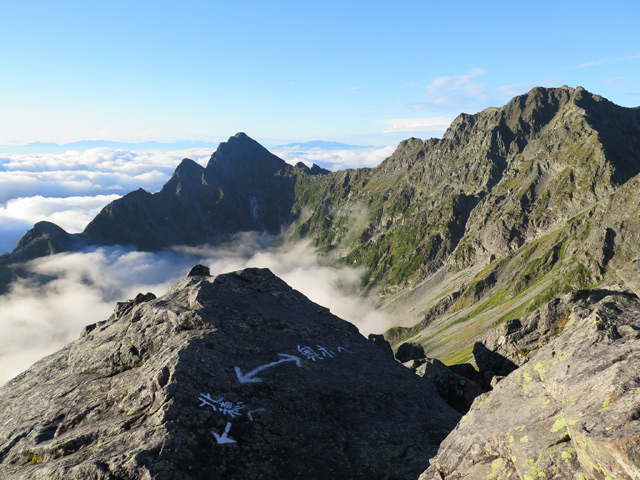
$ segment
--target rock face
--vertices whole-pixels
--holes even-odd
[[[80,338],[42,361],[0,388],[0,479],[139,479],[374,478],[417,478],[440,443],[461,416],[443,402],[431,385],[392,359],[385,351],[360,335],[355,327],[313,303],[266,270],[248,269],[220,276],[191,275],[176,283],[165,296],[140,295],[133,301],[123,303],[109,319],[87,327]]]
[[[548,343],[562,332],[572,313],[577,315],[586,316],[598,301],[612,294],[619,296],[620,292],[604,289],[578,290],[561,296],[520,319],[516,319],[505,322],[484,336],[474,347],[474,353],[475,361],[481,375],[490,372],[494,375],[505,376],[530,360],[532,353]]]
[[[578,294],[575,307],[570,312],[561,332],[530,354],[529,361],[497,384],[494,390],[477,398],[470,411],[443,443],[431,466],[420,478],[424,480],[452,480],[465,478],[574,479],[606,479],[629,480],[640,478],[640,348],[640,302],[635,295],[611,291],[605,296],[599,295],[591,296],[592,304],[587,304],[585,294]]]
[[[408,366],[419,376],[429,380],[433,383],[439,395],[451,406],[461,413],[466,413],[471,406],[475,398],[485,392],[479,383],[455,372],[437,359],[424,358],[410,362]]]
[[[402,343],[395,354],[397,360],[403,363],[413,360],[417,360],[426,358],[425,354],[424,349],[421,344],[415,343]]]

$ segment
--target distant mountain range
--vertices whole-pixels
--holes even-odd
[[[70,150],[77,150],[82,151],[90,149],[103,147],[107,148],[140,151],[169,151],[201,148],[216,149],[220,142],[194,141],[183,140],[172,142],[147,141],[143,142],[121,142],[106,140],[82,140],[61,144],[50,142],[33,142],[22,145],[0,145],[0,153],[28,153],[32,154],[55,153],[63,153]],[[293,149],[308,150],[312,149],[333,150],[357,150],[375,148],[371,146],[363,146],[318,140],[314,141],[284,144],[272,147],[273,150],[284,149]]]
[[[335,172],[290,165],[241,132],[220,145],[204,168],[185,158],[162,190],[154,194],[139,189],[107,205],[80,234],[71,235],[52,224],[41,222],[25,235],[11,254],[0,257],[0,269],[5,287],[17,270],[9,265],[39,256],[94,245],[125,244],[144,250],[166,249],[174,245],[215,244],[240,231],[283,232],[289,241],[310,240],[329,262],[364,268],[363,285],[395,315],[398,328],[389,333],[391,339],[410,338],[428,344],[428,351],[450,361],[470,357],[475,335],[498,323],[535,309],[558,294],[616,279],[616,270],[640,252],[640,221],[636,214],[640,197],[635,186],[640,179],[640,110],[620,107],[581,88],[564,87],[555,89],[537,88],[499,108],[490,108],[474,115],[461,114],[452,124],[442,139],[407,139],[379,167]],[[466,334],[451,326],[465,322],[476,326]],[[438,341],[428,340],[435,326],[442,330]],[[323,141],[303,145],[325,145]]]
[[[0,153],[28,153],[32,154],[53,153],[63,153],[70,150],[78,150],[82,151],[94,148],[99,148],[104,147],[114,149],[119,149],[139,151],[163,151],[182,150],[198,148],[216,148],[219,142],[190,141],[162,142],[153,141],[139,142],[121,142],[105,140],[83,140],[62,144],[50,142],[34,142],[23,145],[0,145]]]
[[[309,142],[293,143],[280,145],[273,147],[273,150],[286,149],[296,149],[307,150],[311,149],[334,150],[353,150],[377,148],[373,146],[363,146],[340,143],[341,142],[317,141],[307,141]]]

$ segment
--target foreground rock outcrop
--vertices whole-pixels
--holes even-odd
[[[445,480],[488,478],[537,479],[604,479],[631,480],[640,478],[640,351],[640,302],[635,295],[623,292],[600,290],[591,293],[579,292],[573,298],[575,308],[570,309],[561,323],[544,321],[558,317],[555,312],[566,309],[569,297],[563,298],[525,323],[554,325],[554,336],[538,335],[550,341],[530,353],[527,362],[500,382],[493,391],[476,399],[470,411],[443,443],[431,466],[420,478],[424,480]],[[534,345],[525,331],[518,335],[526,345]],[[594,304],[586,302],[590,297]]]
[[[0,479],[119,479],[396,478],[416,478],[461,416],[436,394],[431,383],[414,375],[378,346],[360,335],[355,327],[313,303],[266,270],[252,269],[213,277],[198,268],[159,298],[147,293],[121,305],[109,319],[87,327],[80,338],[30,368],[0,389]]]

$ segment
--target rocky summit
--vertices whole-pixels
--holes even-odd
[[[428,465],[428,460],[461,416],[437,395],[432,385],[395,361],[387,351],[359,334],[356,328],[300,294],[266,269],[250,269],[212,277],[205,267],[196,267],[159,299],[148,293],[118,305],[114,314],[107,320],[86,327],[78,340],[39,362],[0,389],[0,479],[73,479],[130,480],[137,479],[416,478]]]

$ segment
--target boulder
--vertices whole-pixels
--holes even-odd
[[[417,360],[426,358],[423,346],[418,343],[408,343],[408,342],[400,345],[395,355],[395,358],[402,363],[408,362],[412,360]]]
[[[382,334],[369,334],[368,339],[381,349],[386,353],[392,357],[390,358],[394,358],[394,354],[390,343],[386,340]]]
[[[420,480],[454,480],[466,478],[490,478],[607,479],[630,480],[640,478],[640,377],[637,373],[640,368],[640,351],[638,344],[640,329],[640,302],[635,295],[612,291],[594,304],[581,303],[583,308],[574,308],[560,332],[530,354],[528,362],[497,383],[492,391],[477,398],[468,413],[442,444],[438,453]]]
[[[188,276],[208,276],[210,275],[210,271],[209,267],[204,266],[200,264],[198,264],[191,268],[191,269],[188,274]]]
[[[507,321],[488,333],[474,345],[473,354],[481,375],[491,371],[491,375],[485,375],[489,382],[494,375],[505,376],[530,360],[531,354],[560,334],[563,330],[572,312],[585,317],[597,302],[609,295],[619,293],[611,289],[589,289],[575,291],[561,296],[551,301],[524,317]]]
[[[414,360],[414,370],[417,375],[429,380],[434,384],[439,395],[451,406],[461,413],[466,413],[471,406],[475,398],[486,391],[476,382],[456,373],[439,360],[430,358],[419,360]]]

